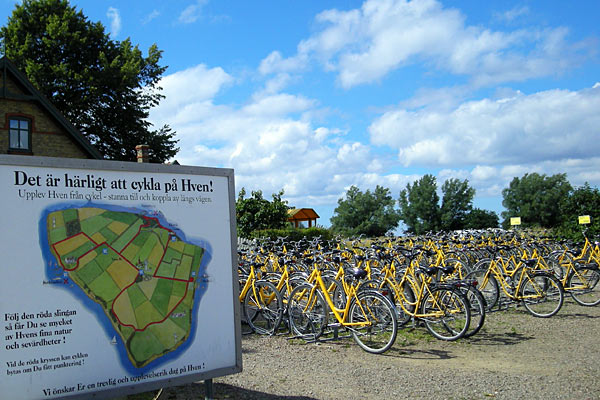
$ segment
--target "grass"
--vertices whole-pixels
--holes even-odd
[[[430,333],[423,329],[416,328],[410,327],[405,328],[398,329],[398,335],[396,341],[396,345],[404,346],[408,346],[417,344],[423,342],[430,342],[436,339],[430,334]]]

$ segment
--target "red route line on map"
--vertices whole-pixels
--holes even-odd
[[[137,275],[133,282],[127,286],[116,296],[111,305],[111,311],[121,325],[130,327],[137,331],[143,331],[149,326],[155,324],[159,324],[165,321],[184,299],[188,292],[189,284],[193,282],[194,278],[190,277],[189,280],[165,277],[157,275],[165,255],[168,247],[167,243],[153,276],[153,278],[184,282],[186,283],[186,289],[184,294],[174,307],[170,310],[162,320],[148,323],[147,325],[140,329],[130,324],[126,324],[121,321],[114,309],[114,305],[118,298],[130,287],[136,283]],[[79,262],[81,258],[100,247],[105,246],[109,248],[117,254],[135,270],[139,271],[129,260],[105,241],[99,244],[96,242],[84,232],[81,232],[52,244],[54,250],[57,255],[60,253],[56,250],[56,245],[81,235],[85,236],[89,241],[95,244],[95,247],[85,253],[78,258],[74,268],[67,268],[63,263],[61,257],[58,257],[58,261],[63,269],[67,271],[74,271],[79,268]],[[130,241],[123,247],[122,252],[134,241],[141,232],[142,228],[150,226],[149,220],[154,220],[160,229],[164,229],[173,234],[172,230],[161,225],[157,218],[143,216],[141,217],[148,222],[139,227],[138,231]]]

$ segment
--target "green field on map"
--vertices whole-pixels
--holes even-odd
[[[161,225],[158,219],[143,214],[115,211],[94,207],[83,207],[54,211],[47,216],[47,235],[51,251],[62,269],[68,273],[69,278],[91,298],[100,305],[125,344],[128,356],[133,365],[139,368],[177,348],[189,337],[192,324],[193,299],[204,249],[196,245],[184,241],[171,230]]]

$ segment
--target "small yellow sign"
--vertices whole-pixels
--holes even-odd
[[[511,217],[510,220],[510,225],[512,226],[516,226],[521,225],[521,218],[519,217]]]
[[[579,224],[590,224],[591,222],[591,217],[588,215],[583,215],[585,216],[578,216]]]

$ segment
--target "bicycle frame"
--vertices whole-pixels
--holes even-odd
[[[523,296],[519,294],[519,289],[526,279],[531,280],[529,273],[532,269],[521,262],[517,262],[515,270],[507,270],[504,265],[501,258],[497,260],[492,260],[485,275],[484,280],[491,274],[495,277],[505,295],[512,300],[522,300],[536,297],[532,295],[528,296]],[[513,288],[506,280],[506,277],[510,278],[515,283]],[[521,272],[516,283],[515,281],[515,274],[520,270]],[[498,261],[501,261],[502,269],[499,265]],[[542,294],[538,292],[537,295]]]
[[[442,307],[437,303],[437,299],[432,294],[430,285],[433,280],[433,277],[425,277],[421,278],[417,277],[415,271],[413,263],[417,261],[411,261],[404,272],[399,283],[395,277],[395,267],[394,263],[385,269],[385,275],[382,282],[387,283],[394,292],[397,299],[400,299],[400,306],[404,312],[414,318],[441,317],[444,313],[441,309]],[[419,313],[423,299],[427,296],[431,299],[439,310],[433,313],[429,313],[423,314]],[[406,282],[415,296],[414,302],[407,298],[403,289]],[[407,303],[412,310],[406,307]]]

